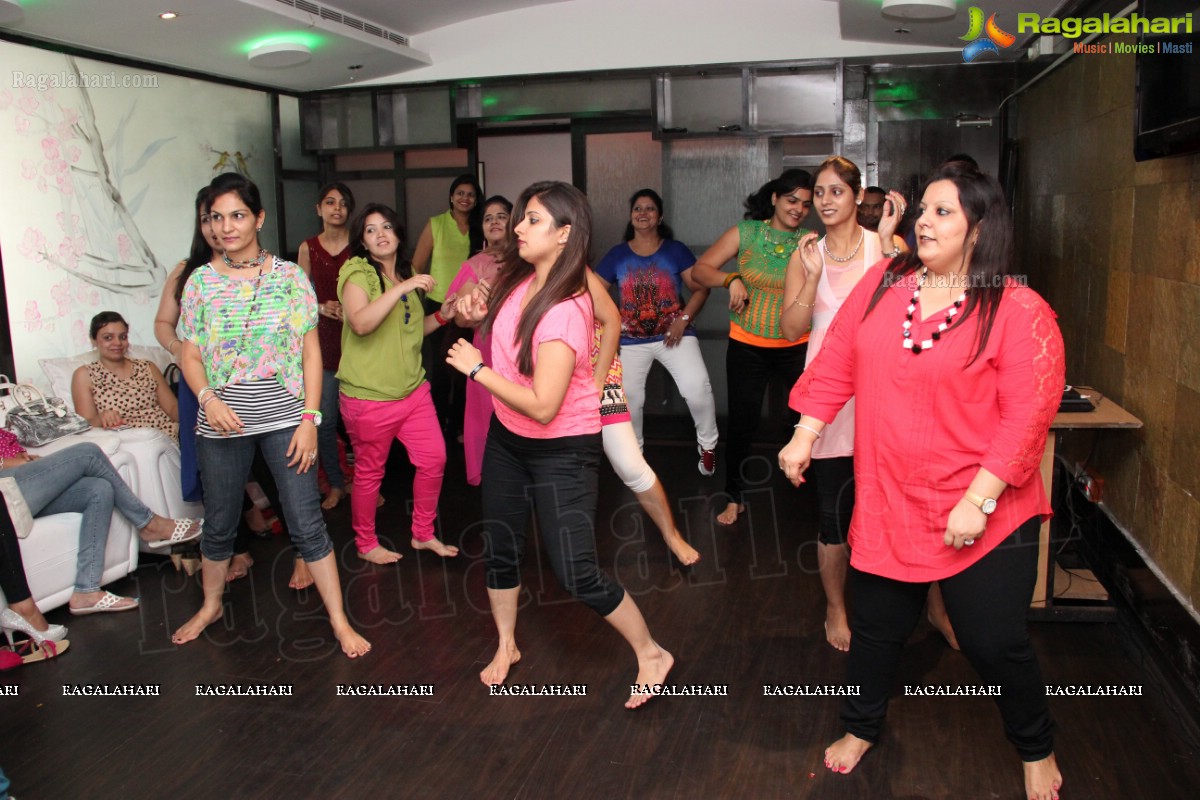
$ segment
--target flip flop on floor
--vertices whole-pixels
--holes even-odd
[[[96,603],[91,606],[81,608],[69,607],[69,611],[72,615],[79,616],[101,613],[113,613],[137,609],[139,603],[139,599],[122,597],[106,591],[102,597]],[[117,605],[126,602],[132,605]]]
[[[201,537],[202,533],[203,518],[198,519],[173,519],[174,527],[170,536],[164,539],[148,542],[148,548],[158,549],[195,540]]]
[[[24,664],[34,663],[56,657],[66,651],[70,645],[69,640],[63,640],[58,642],[46,641],[40,645],[32,640],[26,640],[17,643],[13,649],[0,649],[0,670],[8,670]]]

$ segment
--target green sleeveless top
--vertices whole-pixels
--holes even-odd
[[[428,298],[439,303],[445,300],[448,288],[463,264],[470,256],[469,238],[468,234],[461,233],[451,211],[447,211],[431,218],[430,223],[433,239],[430,272],[436,283],[432,291],[428,293]]]

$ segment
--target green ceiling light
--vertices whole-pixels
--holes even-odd
[[[252,65],[270,70],[281,70],[288,67],[297,67],[312,60],[312,50],[322,43],[319,36],[301,31],[293,34],[279,34],[264,36],[246,44],[246,57]]]
[[[284,68],[298,66],[311,60],[311,52],[323,44],[322,36],[307,32],[289,32],[261,37],[243,45],[243,49],[252,65],[264,68]]]

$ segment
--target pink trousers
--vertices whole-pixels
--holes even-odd
[[[354,448],[355,472],[351,495],[352,522],[358,551],[365,554],[379,545],[376,529],[376,504],[392,441],[396,439],[404,446],[416,471],[413,483],[412,537],[419,541],[434,539],[434,525],[446,460],[445,444],[431,397],[430,385],[425,381],[406,398],[392,401],[360,400],[340,394],[340,411]]]

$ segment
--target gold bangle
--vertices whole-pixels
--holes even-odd
[[[799,293],[793,302],[792,306],[798,305],[807,308],[815,308],[815,301],[812,303],[804,303],[800,302]]]

